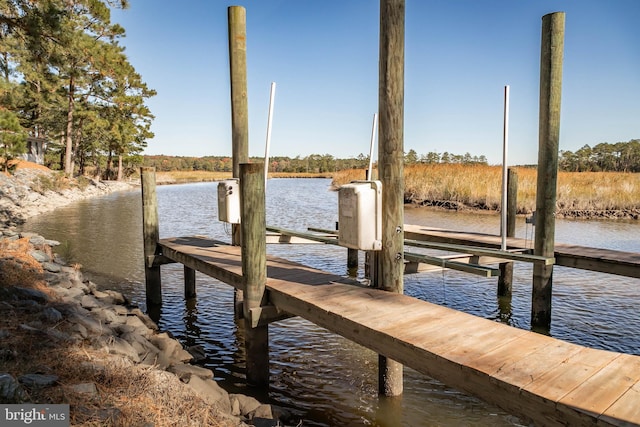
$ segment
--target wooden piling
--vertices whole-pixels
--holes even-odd
[[[357,268],[358,266],[358,250],[349,248],[347,250],[347,267],[349,271],[350,271]]]
[[[379,99],[379,176],[382,183],[382,248],[380,255],[381,278],[378,285],[389,292],[403,293],[403,277],[404,265],[403,256],[404,234],[403,230],[404,216],[404,173],[403,169],[404,151],[403,147],[404,91],[404,28],[405,6],[404,0],[381,0],[380,5]],[[403,368],[401,364],[380,354],[379,359],[379,393],[388,396],[397,396],[403,393]]]
[[[233,177],[239,177],[239,164],[248,162],[248,108],[247,85],[246,46],[246,9],[241,6],[229,6],[228,11],[229,61],[230,67],[231,102],[232,144]]]
[[[243,306],[245,327],[246,372],[248,384],[255,386],[269,386],[268,325],[258,326],[252,325],[252,320],[251,310],[258,310],[267,303],[266,282],[267,273],[266,266],[266,210],[264,178],[264,165],[259,163],[244,163],[240,165],[241,230],[242,242],[241,246],[242,262],[242,270],[244,286],[244,302]]]
[[[557,182],[559,138],[564,35],[565,15],[562,11],[544,15],[542,21],[541,60],[540,71],[539,144],[536,203],[537,221],[536,219],[534,254],[549,257],[554,257],[555,217]],[[546,330],[550,329],[551,319],[551,306],[553,265],[544,265],[537,262],[534,266],[531,319],[532,328]]]
[[[190,299],[196,297],[196,271],[184,265],[184,273],[185,295],[185,299]]]
[[[240,177],[239,164],[248,162],[248,108],[246,52],[246,9],[241,6],[229,6],[228,11],[228,30],[231,100],[232,146],[232,175],[235,179]],[[243,299],[242,291],[234,290],[234,307],[236,307],[235,316],[237,320],[243,316],[240,309]],[[241,239],[241,227],[236,224],[232,224],[232,245],[240,245]]]
[[[515,237],[516,218],[517,210],[517,191],[518,187],[517,176],[517,171],[512,168],[508,168],[507,179],[507,222],[506,237]],[[497,294],[501,297],[512,297],[513,269],[513,261],[499,264],[500,276],[498,280],[498,289]]]
[[[159,239],[159,226],[156,191],[155,168],[151,167],[141,167],[142,216],[143,226],[143,244],[145,268],[145,276],[146,298],[147,306],[160,306],[162,302],[161,279],[161,272],[159,266],[153,266],[153,260],[157,252],[157,243]]]
[[[515,237],[516,224],[517,208],[518,177],[517,172],[514,168],[508,168],[507,185],[507,237]]]

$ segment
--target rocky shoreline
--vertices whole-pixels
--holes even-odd
[[[130,305],[125,296],[115,291],[105,290],[84,278],[81,271],[55,255],[51,249],[59,243],[28,232],[17,232],[15,228],[29,217],[82,199],[135,188],[132,184],[92,182],[83,189],[71,186],[60,192],[48,191],[43,194],[33,191],[31,182],[46,171],[26,169],[17,171],[15,176],[0,176],[0,317],[0,403],[70,403],[71,425],[143,425],[282,426],[292,422],[290,414],[278,407],[261,403],[249,396],[228,393],[215,382],[211,370],[191,364],[202,350],[198,348],[185,349],[167,333],[159,331],[157,325],[138,308]]]
[[[608,209],[575,209],[560,207],[556,211],[555,218],[598,220],[640,220],[640,208],[618,209],[620,210]],[[461,202],[445,200],[419,200],[411,198],[406,198],[404,203],[414,207],[421,207],[454,211],[465,211],[484,212],[488,214],[496,214],[500,212],[498,207],[483,205],[468,205]],[[519,215],[524,215],[528,216],[532,214],[531,210],[518,212]]]

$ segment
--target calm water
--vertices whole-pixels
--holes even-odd
[[[293,318],[270,325],[271,387],[269,393],[258,397],[289,409],[308,426],[319,426],[520,425],[518,419],[478,400],[451,389],[410,369],[405,369],[405,391],[399,406],[377,398],[377,356],[368,350],[299,318]],[[141,204],[139,192],[130,192],[82,202],[30,220],[24,227],[64,243],[59,249],[84,266],[85,274],[104,287],[122,290],[135,303],[145,306],[141,232]],[[557,267],[554,271],[553,317],[551,333],[555,337],[589,346],[640,355],[640,317],[636,315],[640,300],[640,280]],[[164,305],[160,324],[188,345],[202,344],[208,355],[204,363],[230,391],[253,394],[244,388],[243,330],[236,325],[232,317],[233,293],[230,287],[202,275],[197,276],[197,300],[183,301],[182,266],[168,265],[162,268]],[[416,297],[525,329],[529,328],[532,271],[530,265],[518,263],[514,270],[514,294],[510,302],[496,298],[496,279],[486,279],[452,271],[424,273],[405,276],[405,292]],[[337,220],[337,193],[328,191],[329,179],[272,179],[267,186],[267,224],[304,231],[309,227],[334,228]],[[157,187],[161,237],[201,234],[230,242],[229,228],[217,221],[216,183]],[[556,241],[640,252],[640,223],[631,221],[581,221],[557,220]],[[407,208],[404,222],[467,231],[498,233],[500,220],[496,215],[456,213]],[[267,252],[332,272],[346,275],[346,250],[330,245],[270,245]],[[532,240],[533,228],[519,219],[516,236]]]

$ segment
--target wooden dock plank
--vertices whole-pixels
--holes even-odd
[[[268,288],[271,302],[278,309],[302,317],[429,376],[436,378],[451,386],[468,392],[542,425],[593,424],[597,421],[605,425],[640,425],[640,357],[587,348],[528,331],[518,329],[403,295],[355,285],[352,280],[275,257],[268,257]],[[189,238],[163,239],[160,243],[164,255],[214,277],[230,277],[234,283],[242,280],[239,248],[210,243],[194,238],[195,247],[189,247]]]
[[[621,426],[622,425],[635,425],[640,418],[640,404],[637,403],[640,399],[640,382],[636,382],[626,393],[605,411],[606,412],[599,417],[599,424],[607,425],[610,424]]]
[[[573,354],[567,359],[544,374],[537,378],[532,382],[524,387],[524,391],[537,395],[544,396],[550,400],[554,401],[558,401],[608,364],[620,354],[596,349],[580,347],[578,352]]]
[[[571,392],[559,400],[559,403],[576,408],[590,414],[602,414],[634,386],[640,379],[640,357],[623,354],[622,353]],[[636,406],[640,403],[636,401]]]
[[[554,247],[555,265],[584,269],[585,270],[601,272],[629,277],[640,278],[640,253],[597,248],[591,248],[575,245],[556,243]],[[502,240],[499,236],[470,232],[458,232],[425,226],[404,224],[405,239],[422,240],[452,244],[470,244],[492,248],[499,248]],[[519,238],[507,238],[508,249],[521,249],[532,248],[534,242]]]

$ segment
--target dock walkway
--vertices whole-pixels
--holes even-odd
[[[356,285],[348,279],[276,257],[267,257],[267,286],[270,302],[277,310],[301,317],[453,387],[467,392],[541,425],[640,425],[640,357],[631,355],[588,348],[484,319],[407,296]],[[243,285],[240,248],[200,237],[178,237],[160,240],[158,246],[164,257],[241,289]]]
[[[640,278],[640,253],[627,252],[609,249],[595,248],[560,243],[556,243],[554,247],[555,265],[619,275],[629,277]],[[480,233],[452,231],[426,226],[404,224],[405,238],[415,240],[424,240],[432,242],[451,244],[459,244],[483,246],[493,248],[500,248],[501,238],[497,236]],[[532,246],[532,242],[521,238],[507,238],[507,244],[509,249],[526,249]]]

